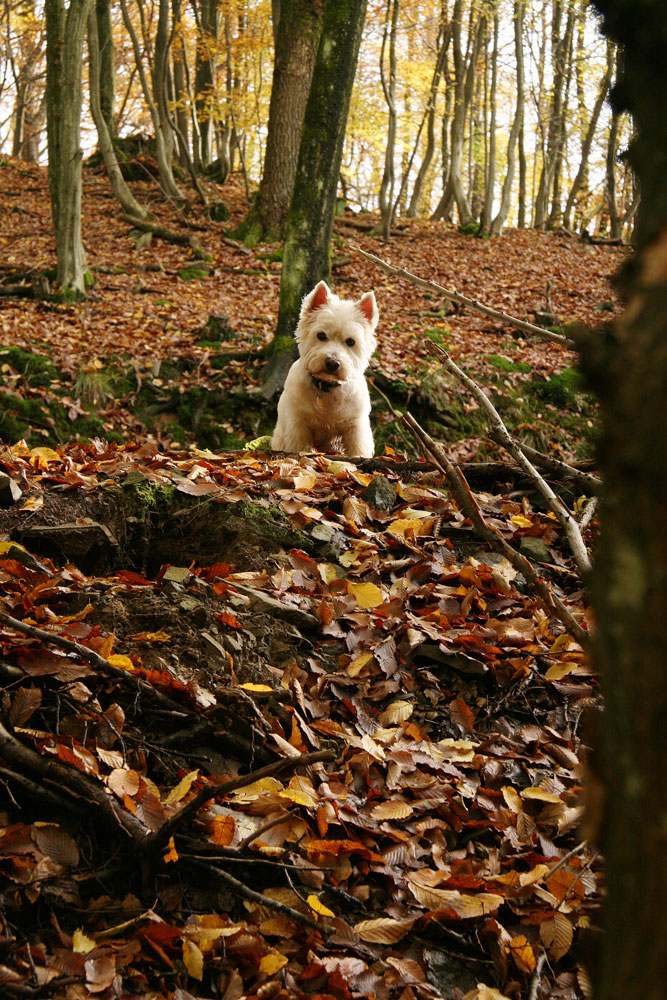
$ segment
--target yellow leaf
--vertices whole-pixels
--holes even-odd
[[[528,974],[532,973],[536,965],[536,959],[532,948],[526,937],[521,934],[512,938],[509,945],[509,950],[511,955],[520,971]]]
[[[407,918],[400,920],[387,917],[383,917],[361,921],[354,926],[354,932],[365,942],[380,944],[391,944],[395,943],[405,936],[413,926],[416,918]]]
[[[529,787],[522,790],[520,794],[522,799],[535,800],[550,803],[557,803],[562,804],[562,801],[560,797],[554,793],[540,787]]]
[[[136,669],[132,661],[129,656],[122,654],[111,654],[108,658],[108,662],[112,665],[123,669],[129,672],[133,671]]]
[[[355,596],[359,608],[374,608],[380,606],[384,600],[382,592],[375,584],[369,583],[363,583],[359,584],[348,582],[349,591]]]
[[[528,518],[521,514],[517,514],[510,518],[511,523],[518,527],[531,527],[533,522]]]
[[[259,964],[259,971],[265,975],[270,976],[274,975],[289,962],[287,957],[278,953],[272,952],[263,956]]]
[[[380,714],[379,721],[384,726],[400,723],[406,721],[412,714],[415,706],[410,702],[400,700],[392,703]]]
[[[510,1000],[507,996],[494,988],[489,987],[482,983],[478,983],[476,989],[470,991],[463,996],[462,1000]]]
[[[381,821],[387,819],[392,819],[396,820],[405,819],[413,814],[413,807],[407,803],[397,800],[390,800],[380,804],[374,808],[371,813],[372,818],[376,821]]]
[[[279,793],[281,797],[286,798],[295,803],[313,809],[317,807],[319,799],[310,783],[306,779],[295,777],[291,779],[288,787]]]
[[[264,793],[271,792],[276,793],[282,791],[283,787],[282,783],[276,779],[271,777],[267,777],[254,782],[232,793],[236,802],[252,802]]]
[[[60,455],[52,449],[47,447],[36,447],[30,450],[30,458],[34,465],[38,468],[44,469],[48,467],[49,462],[62,460],[61,459]]]
[[[234,818],[230,816],[219,816],[214,818],[210,826],[209,831],[212,842],[218,846],[229,846],[233,838],[236,824]]]
[[[335,913],[322,904],[315,894],[311,894],[307,897],[306,901],[310,908],[316,913],[323,916],[331,917],[335,917]]]
[[[183,960],[188,973],[191,977],[201,981],[203,977],[203,954],[201,950],[195,942],[184,938],[182,947],[183,951]]]
[[[551,680],[559,680],[571,673],[577,666],[577,662],[573,660],[574,661],[565,661],[554,664],[548,668],[545,674],[546,679]]]
[[[176,787],[171,789],[164,801],[165,805],[170,805],[181,800],[189,791],[193,783],[199,776],[199,770],[194,770],[183,777]]]
[[[309,473],[301,473],[294,476],[294,485],[295,489],[309,492],[316,483],[316,477]]]
[[[361,653],[353,659],[346,669],[347,674],[352,677],[357,677],[366,664],[373,659],[373,654],[367,650]]]
[[[163,856],[163,860],[165,863],[169,863],[177,861],[179,857],[177,851],[175,847],[175,842],[173,836],[168,839],[167,849]]]
[[[161,643],[166,643],[171,641],[171,636],[162,629],[156,632],[151,632],[147,631],[138,633],[130,636],[130,639],[134,641],[145,641]]]
[[[247,683],[239,685],[240,688],[257,693],[273,693],[275,689],[270,686],[263,684]]]
[[[508,807],[513,813],[518,814],[522,811],[522,805],[520,797],[517,791],[512,786],[503,786],[501,790],[504,800]]]
[[[83,954],[87,954],[96,947],[96,941],[90,938],[80,929],[76,929],[73,934],[72,939],[72,948],[75,953]]]

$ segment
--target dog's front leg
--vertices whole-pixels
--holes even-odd
[[[313,438],[308,429],[298,425],[286,426],[281,426],[279,423],[275,430],[271,443],[271,450],[298,453],[304,451],[315,451]]]
[[[370,458],[374,456],[374,442],[372,433],[368,421],[353,425],[346,430],[343,435],[343,450],[345,455],[352,457]]]

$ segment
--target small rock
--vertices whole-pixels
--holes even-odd
[[[204,648],[204,654],[209,657],[212,665],[221,668],[225,673],[229,672],[230,666],[229,655],[222,644],[208,632],[202,632],[201,636]]]
[[[539,562],[551,562],[552,560],[550,549],[546,542],[541,538],[530,536],[525,536],[521,538],[520,549],[521,553],[529,558]]]
[[[168,566],[162,577],[163,581],[172,582],[182,584],[186,584],[192,575],[192,573],[190,569],[186,567],[172,566]]]
[[[0,507],[7,508],[13,505],[21,496],[21,490],[17,482],[5,473],[0,473]]]
[[[362,494],[363,499],[372,507],[378,510],[390,511],[395,505],[397,492],[395,484],[382,475],[376,475]]]
[[[239,654],[242,650],[243,647],[240,638],[236,635],[229,634],[222,637],[222,645],[229,653],[234,654],[234,653]]]

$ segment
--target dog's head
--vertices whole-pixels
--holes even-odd
[[[375,330],[379,314],[373,291],[364,294],[358,301],[342,300],[332,292],[323,280],[318,285],[304,298],[295,335],[301,357],[311,375],[333,385],[362,376],[376,346]]]

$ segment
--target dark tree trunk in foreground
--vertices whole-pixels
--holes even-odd
[[[302,127],[322,25],[322,7],[313,0],[281,0],[278,24],[274,20],[275,44],[275,56],[264,167],[257,197],[244,229],[254,240],[283,236],[293,190],[298,160]]]
[[[637,256],[625,273],[626,312],[588,362],[597,377],[604,419],[601,459],[606,484],[595,591],[597,658],[606,697],[601,750],[606,793],[601,845],[606,860],[608,892],[604,907],[604,932],[595,1000],[662,1000],[667,980],[667,947],[664,930],[664,909],[667,892],[667,781],[667,684],[665,678],[665,624],[667,617],[667,425],[663,412],[667,395],[667,99],[666,20],[663,0],[594,0],[604,18],[604,31],[625,49],[623,76],[614,99],[633,114],[638,133],[629,155],[642,187],[642,202],[637,223]]]
[[[80,296],[85,293],[85,259],[81,231],[82,151],[80,147],[80,119],[82,99],[82,67],[83,44],[90,0],[71,0],[66,13],[62,0],[47,0],[45,8],[47,23],[47,118],[49,165],[49,180],[53,221],[56,235],[57,265],[56,280],[63,290]]]
[[[284,251],[277,327],[269,349],[271,359],[267,367],[264,394],[268,398],[281,387],[293,354],[293,335],[303,298],[319,280],[328,278],[330,271],[330,248],[336,197],[348,111],[362,30],[366,11],[366,0],[325,0],[323,26],[303,125],[296,179],[288,218]]]

